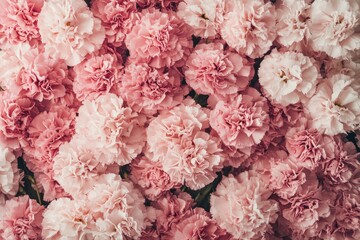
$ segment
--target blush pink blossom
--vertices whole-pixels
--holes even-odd
[[[5,0],[0,2],[0,8],[4,10],[0,12],[0,48],[3,49],[9,48],[13,45],[26,42],[33,46],[38,44],[40,41],[40,36],[38,26],[38,16],[40,12],[43,5],[44,0]]]
[[[187,86],[181,86],[181,75],[174,69],[167,70],[165,69],[158,69],[151,67],[145,63],[138,63],[132,62],[125,67],[125,71],[121,78],[121,82],[119,88],[120,94],[131,108],[138,112],[141,112],[148,115],[156,114],[158,111],[171,109],[173,107],[180,104],[189,90]]]
[[[334,135],[358,129],[360,121],[360,84],[358,80],[346,75],[341,74],[337,74],[327,79],[326,79],[319,85],[315,94],[310,100],[306,107],[309,115],[312,119],[312,126],[328,135]]]
[[[10,149],[6,148],[4,148],[1,144],[0,147],[0,199],[2,195],[15,196],[18,190],[21,177],[21,175],[17,166],[17,159]],[[0,206],[1,204],[1,198],[0,200]]]
[[[142,231],[146,226],[146,215],[147,213],[144,204],[145,200],[139,191],[130,182],[122,181],[118,174],[105,174],[100,176],[93,186],[87,197],[90,209],[95,221],[95,232],[93,235],[95,239],[135,239],[139,238]]]
[[[134,15],[137,11],[136,6],[136,2],[131,0],[95,0],[91,2],[91,9],[95,17],[101,19],[103,27],[105,28],[105,35],[108,42],[113,44],[116,46],[121,46],[126,36],[131,30],[134,23]]]
[[[360,42],[360,3],[356,0],[333,1],[329,0],[322,0],[312,3],[309,13],[310,21],[309,19],[310,39],[310,44],[315,51],[323,51],[332,57],[336,58],[345,57],[351,57],[352,54],[360,50],[359,40]]]
[[[236,53],[225,50],[223,45],[219,42],[218,43],[202,44],[197,45],[187,60],[185,67],[185,78],[188,84],[199,94],[210,95],[216,99],[225,99],[236,94],[240,91],[245,89],[254,75],[254,70],[252,66],[252,62],[247,60],[246,58]]]
[[[45,173],[40,171],[38,172],[34,172],[34,176],[37,182],[37,185],[38,191],[42,192],[44,201],[50,202],[56,199],[66,197],[70,197],[70,196],[58,182],[54,179],[54,175],[53,171],[49,173]],[[27,160],[24,161],[28,162]]]
[[[215,0],[210,2],[205,0],[186,0],[179,3],[178,8],[177,15],[193,28],[193,33],[195,36],[199,36],[203,38],[209,38],[216,37],[220,31],[220,26],[223,20],[225,4],[225,0]]]
[[[104,173],[119,173],[119,166],[115,164],[106,164],[115,161],[114,159],[106,159],[108,156],[94,149],[89,145],[82,145],[75,136],[75,139],[68,143],[63,144],[60,148],[58,154],[53,159],[53,166],[54,178],[64,189],[68,193],[75,198],[81,193],[85,194],[90,191],[94,182],[98,180],[98,176]]]
[[[300,53],[292,52],[280,52],[274,49],[269,56],[268,54],[261,63],[259,70],[259,82],[266,96],[270,97],[275,103],[285,106],[291,104],[295,104],[299,102],[305,103],[315,92],[318,79],[318,71],[315,65],[314,60]]]
[[[117,85],[119,84],[122,67],[121,63],[117,57],[113,54],[108,53],[104,54],[101,54],[89,57],[73,68],[75,76],[74,77],[73,89],[75,93],[78,100],[82,101],[86,99],[92,100],[103,94],[110,93],[108,92],[116,93]]]
[[[213,217],[219,225],[219,226],[227,231],[237,239],[255,239],[260,238],[265,235],[265,233],[271,229],[270,224],[275,222],[277,218],[278,206],[277,201],[269,199],[271,193],[266,187],[266,183],[253,171],[246,171],[235,177],[231,175],[224,177],[214,193],[212,193],[210,201],[211,207],[210,211]]]
[[[74,66],[81,62],[85,58],[88,53],[92,53],[100,48],[104,40],[105,34],[101,26],[101,21],[94,17],[92,13],[84,1],[70,0],[49,0],[44,2],[44,5],[38,17],[38,26],[42,41],[48,51],[54,51],[59,53],[61,59],[64,59],[69,66]]]
[[[268,106],[265,98],[260,95],[258,91],[252,88],[248,88],[245,92],[237,97],[233,102],[229,102],[219,101],[211,112],[209,120],[211,126],[219,135],[224,144],[230,147],[242,150],[246,154],[250,155],[251,148],[256,144],[259,144],[269,127],[269,123]]]
[[[338,196],[335,203],[335,214],[336,222],[344,233],[344,230],[350,233],[353,232],[352,236],[360,236],[359,228],[360,224],[360,200],[359,195],[353,192],[341,192]]]
[[[86,100],[80,108],[75,127],[77,136],[81,138],[80,142],[85,145],[91,144],[91,147],[104,154],[108,155],[110,159],[120,165],[124,165],[130,163],[137,155],[141,153],[146,139],[145,130],[144,128],[145,118],[134,111],[129,107],[124,106],[124,101],[119,97],[109,92],[108,94],[102,95],[96,99],[91,101]]]
[[[18,197],[7,201],[3,207],[0,206],[0,237],[3,239],[41,239],[41,225],[43,217],[42,216],[44,209],[44,207],[40,205],[34,200],[25,195],[25,196]]]
[[[299,43],[305,38],[309,36],[309,31],[307,22],[308,18],[308,13],[307,9],[311,6],[307,2],[307,0],[280,0],[275,2],[276,10],[276,27],[278,36],[276,40],[284,46],[288,47],[295,43]]]
[[[229,46],[233,48],[240,53],[248,56],[254,58],[262,57],[270,48],[276,37],[275,18],[276,15],[275,8],[270,2],[265,2],[262,0],[246,0],[242,1],[231,0],[227,4],[232,6],[227,8],[227,10],[224,16],[224,20],[220,29],[221,36]]]
[[[131,180],[142,188],[145,196],[150,200],[155,201],[173,188],[177,188],[181,187],[181,185],[172,181],[169,175],[163,169],[160,163],[152,161],[145,157],[142,157],[135,160],[131,163],[131,174],[130,176]]]
[[[163,67],[180,66],[184,64],[186,58],[189,54],[192,46],[191,37],[189,26],[182,21],[173,12],[161,12],[158,10],[152,9],[148,9],[141,12],[138,16],[135,24],[131,31],[127,36],[125,40],[126,45],[130,52],[130,56],[134,61],[147,63],[152,67],[159,68]]]

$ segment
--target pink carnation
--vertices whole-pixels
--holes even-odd
[[[358,50],[360,50],[359,40],[360,42],[360,3],[356,0],[332,1],[328,0],[319,0],[312,3],[309,14],[310,18],[309,23],[310,35],[310,44],[315,51],[323,51],[332,57],[336,58],[343,57],[349,57]]]
[[[358,193],[348,192],[341,192],[336,200],[335,205],[335,214],[336,222],[341,229],[339,230],[342,232],[348,232],[349,236],[352,233],[353,236],[360,236],[359,228],[360,224],[360,199]]]
[[[224,16],[224,20],[221,29],[221,35],[228,45],[240,53],[244,54],[252,58],[258,58],[263,56],[270,48],[273,41],[276,37],[275,18],[276,14],[274,6],[269,2],[264,3],[264,0],[245,0],[240,2],[235,0],[233,0],[226,4],[233,6],[227,8],[227,11]]]
[[[41,228],[42,216],[44,207],[38,204],[35,200],[30,199],[26,194],[25,196],[18,197],[7,201],[3,207],[0,207],[0,235],[2,239],[41,239]]]
[[[177,5],[183,0],[135,0],[137,4],[140,8],[148,8],[155,7],[167,9],[176,11]]]
[[[91,190],[93,182],[97,181],[100,174],[107,173],[118,173],[119,169],[118,165],[110,164],[115,159],[107,159],[108,156],[91,147],[91,145],[82,145],[75,136],[75,139],[68,143],[64,144],[60,147],[59,152],[53,159],[53,166],[54,178],[64,189],[67,193],[71,194],[74,198],[81,193],[87,193]]]
[[[142,231],[146,226],[145,218],[146,218],[145,200],[139,191],[129,182],[122,181],[119,175],[115,174],[104,174],[95,182],[92,189],[87,196],[87,200],[89,204],[89,208],[94,218],[95,229],[92,229],[94,239],[138,239]]]
[[[131,180],[142,188],[145,196],[150,200],[154,201],[165,194],[171,189],[180,187],[181,185],[172,181],[167,173],[163,169],[160,163],[151,161],[147,157],[142,157],[135,160],[131,163],[131,174],[130,176]]]
[[[19,148],[20,144],[24,145],[26,131],[33,117],[37,112],[34,101],[26,97],[21,97],[9,96],[9,94],[0,95],[0,109],[2,110],[0,114],[0,141],[3,145],[13,149]]]
[[[82,238],[86,239],[87,235],[86,236],[85,230],[92,221],[92,217],[88,209],[84,200],[80,200],[75,201],[68,198],[59,198],[59,199],[52,201],[46,209],[43,214],[44,218],[42,222],[42,231],[41,235],[43,239],[61,240],[62,239],[77,240]]]
[[[120,92],[124,99],[135,111],[144,113],[150,115],[156,114],[160,110],[167,110],[177,105],[182,101],[184,97],[190,90],[185,86],[181,86],[181,75],[174,69],[167,70],[163,69],[156,69],[145,63],[138,63],[132,62],[125,67],[125,71],[122,77],[120,87]]]
[[[79,140],[82,144],[86,145],[90,144],[93,149],[107,155],[113,161],[120,165],[124,165],[130,163],[137,155],[141,153],[146,139],[144,126],[145,118],[135,112],[130,107],[125,107],[122,99],[113,94],[110,93],[103,95],[92,101],[84,101],[84,105],[79,108],[79,115],[76,121],[76,133],[81,140]]]
[[[137,62],[143,62],[147,63],[152,67],[158,68],[165,67],[170,67],[176,64],[176,66],[183,66],[185,58],[189,55],[192,45],[191,36],[188,25],[181,21],[176,15],[171,12],[161,12],[158,10],[151,9],[142,11],[138,16],[135,24],[132,30],[127,36],[125,40],[126,45],[130,52],[130,57]]]
[[[17,164],[17,159],[13,153],[8,148],[4,148],[1,144],[0,147],[0,199],[2,194],[3,195],[15,196],[18,190],[19,186],[19,182],[21,177]],[[1,204],[1,198],[0,200],[0,206]]]
[[[240,55],[223,49],[225,47],[220,43],[212,43],[208,44],[198,44],[187,60],[185,69],[185,77],[188,84],[199,94],[211,95],[216,99],[225,99],[238,93],[238,91],[244,90],[248,85],[254,74],[252,63]]]
[[[147,140],[148,148],[146,152],[152,161],[166,161],[164,157],[171,146],[181,143],[182,138],[188,139],[189,138],[193,138],[197,132],[202,131],[209,127],[208,118],[208,112],[203,108],[191,99],[186,99],[178,106],[169,111],[165,111],[151,121],[146,131],[147,133]]]
[[[277,39],[282,45],[288,47],[295,43],[300,43],[303,39],[309,35],[309,32],[307,22],[308,17],[307,10],[310,6],[307,0],[278,0],[275,4],[277,13],[276,18],[276,27],[278,36]]]
[[[360,85],[357,80],[346,75],[338,74],[324,80],[318,87],[317,91],[306,106],[308,112],[313,121],[313,127],[321,131],[323,131],[328,135],[334,135],[358,129],[360,121]]]
[[[137,11],[135,1],[129,0],[95,0],[91,2],[91,9],[95,17],[101,19],[103,27],[105,28],[105,33],[107,41],[117,46],[121,46],[126,36],[131,30],[134,23],[134,15]]]
[[[269,127],[268,122],[269,124],[268,106],[266,101],[254,88],[248,88],[243,94],[238,96],[233,102],[228,102],[220,101],[216,104],[215,109],[211,111],[209,120],[211,126],[219,135],[224,144],[230,147],[242,150],[249,155],[252,145],[259,144]]]
[[[43,5],[44,0],[5,0],[0,2],[0,8],[4,10],[0,12],[0,48],[3,49],[9,48],[13,45],[20,43],[26,42],[33,46],[38,44],[40,41],[40,36],[38,26],[38,16]]]
[[[220,228],[216,221],[210,218],[210,214],[201,208],[195,208],[192,214],[181,219],[172,229],[170,234],[171,239],[180,240],[185,239],[198,240],[202,240],[204,239],[209,240],[226,240],[230,239],[230,235],[224,230]]]
[[[50,173],[45,173],[40,171],[38,172],[34,172],[34,176],[36,180],[37,186],[39,191],[43,193],[43,198],[44,200],[49,202],[59,198],[66,197],[70,197],[70,196],[63,188],[54,178],[54,174],[52,170]],[[26,161],[25,159],[26,163],[28,163],[27,159]]]
[[[103,94],[110,93],[108,92],[116,93],[117,87],[120,81],[122,66],[115,54],[107,53],[93,56],[90,56],[83,61],[79,64],[74,67],[74,78],[73,89],[75,93],[77,98],[81,101],[86,100],[84,99],[92,100]]]
[[[315,92],[318,79],[318,72],[313,59],[305,56],[301,53],[291,52],[278,52],[277,50],[273,50],[270,55],[267,55],[261,63],[259,70],[259,81],[265,94],[271,98],[276,103],[286,106],[290,104],[295,104],[299,102],[305,103]]]
[[[261,238],[264,234],[272,228],[270,224],[275,222],[277,218],[278,205],[276,201],[269,199],[271,193],[266,187],[266,183],[253,171],[248,171],[242,173],[236,177],[229,175],[229,177],[225,177],[217,187],[216,191],[212,194],[210,199],[211,207],[210,212],[220,227],[232,234],[235,239],[254,239]]]
[[[225,5],[225,1],[221,0],[215,0],[210,2],[205,0],[186,0],[179,3],[178,8],[177,15],[185,21],[189,25],[193,28],[193,34],[200,37],[205,38],[213,37],[217,36],[220,31],[220,26],[223,20],[224,9]]]
[[[88,53],[92,53],[100,48],[103,42],[105,36],[104,31],[101,26],[101,21],[94,17],[84,1],[72,0],[49,0],[44,3],[44,5],[38,17],[39,25],[39,29],[42,41],[48,51],[53,51],[59,53],[61,59],[64,59],[69,66],[74,66],[81,62]]]

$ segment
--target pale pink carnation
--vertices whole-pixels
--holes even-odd
[[[312,3],[309,14],[310,19],[308,24],[310,29],[309,42],[313,49],[317,51],[323,51],[332,57],[336,58],[345,57],[351,57],[351,55],[360,49],[360,5],[359,1],[355,0],[334,1],[330,0],[317,0]]]
[[[3,49],[9,48],[13,45],[20,43],[26,42],[33,46],[38,44],[40,41],[40,36],[38,26],[38,16],[40,12],[43,5],[44,0],[5,0],[0,2],[0,8],[3,9],[0,13],[0,48]]]
[[[171,148],[160,156],[164,171],[169,174],[171,180],[178,183],[184,184],[194,190],[197,190],[212,182],[217,177],[216,172],[221,170],[224,159],[219,139],[208,134],[208,133],[200,131],[192,137],[182,137],[179,144],[173,143],[175,142],[170,143]]]
[[[17,159],[10,149],[6,148],[4,148],[1,144],[0,146],[0,195],[4,194],[5,195],[11,196],[15,196],[18,190],[21,176],[17,165]]]
[[[48,0],[45,3],[38,17],[39,25],[39,29],[42,41],[48,51],[54,51],[59,53],[61,59],[64,59],[69,66],[74,66],[81,62],[88,53],[92,53],[100,48],[104,40],[105,35],[99,19],[93,17],[92,13],[84,1],[72,0]]]
[[[85,230],[91,223],[93,219],[87,206],[85,201],[79,199],[75,201],[68,198],[61,198],[51,202],[44,212],[43,215],[44,218],[42,222],[42,231],[41,235],[43,239],[60,240],[64,239],[71,240],[87,239],[87,236]]]
[[[222,37],[230,47],[234,48],[235,50],[252,58],[258,58],[263,56],[270,48],[276,36],[275,20],[276,16],[275,7],[269,2],[264,3],[264,0],[249,0],[239,1],[233,0],[226,4],[232,4],[232,7],[228,7],[227,11],[224,16],[224,20],[220,30]]]
[[[47,173],[39,171],[40,172],[34,172],[34,176],[36,180],[38,190],[43,193],[43,200],[49,202],[59,198],[66,197],[70,197],[70,196],[63,188],[54,178],[54,174],[53,171],[49,173]],[[26,161],[25,159],[26,163],[28,163],[27,159]]]
[[[26,131],[31,121],[34,116],[38,111],[33,100],[26,97],[21,97],[9,96],[9,94],[2,94],[0,97],[0,109],[2,110],[0,114],[0,140],[1,144],[12,149],[16,149],[20,147],[20,144],[23,145],[25,141]]]
[[[139,191],[129,182],[122,181],[118,174],[104,174],[94,183],[92,191],[89,192],[87,199],[92,214],[94,218],[95,229],[92,229],[94,238],[97,239],[136,239],[140,237],[141,232],[145,229],[146,225],[145,221],[147,212],[144,204],[145,200]]]
[[[145,118],[134,111],[129,107],[124,106],[124,101],[119,97],[111,93],[107,93],[109,94],[103,95],[92,101],[84,100],[84,105],[79,108],[79,115],[76,121],[76,133],[81,140],[82,144],[90,144],[92,148],[104,154],[108,155],[110,159],[121,165],[129,164],[137,155],[141,153],[146,139],[144,126]]]
[[[191,36],[189,27],[172,12],[161,12],[155,9],[148,9],[141,12],[138,16],[135,24],[131,31],[127,36],[125,40],[126,45],[130,52],[130,57],[136,61],[148,63],[152,67],[158,68],[165,67],[169,67],[174,65],[178,66],[182,66],[190,52],[190,48],[192,48]]]
[[[171,239],[179,240],[183,239],[200,240],[206,239],[207,240],[229,240],[231,235],[223,229],[221,229],[215,220],[210,218],[210,214],[201,208],[195,208],[192,214],[181,219],[177,224],[173,226],[170,233]],[[163,239],[168,239],[167,237]]]
[[[95,0],[91,2],[91,9],[95,17],[101,19],[103,27],[105,28],[105,33],[107,41],[117,46],[121,46],[126,36],[131,30],[133,26],[134,22],[134,15],[137,11],[136,6],[136,2],[131,0]]]
[[[25,196],[18,197],[7,201],[3,207],[0,206],[0,235],[1,239],[7,239],[22,240],[35,239],[33,240],[41,239],[41,228],[42,216],[44,207],[40,205],[34,200],[25,195]]]
[[[181,86],[181,77],[177,70],[173,69],[168,70],[164,69],[158,69],[151,67],[145,63],[138,63],[132,62],[125,67],[125,71],[122,76],[119,88],[120,94],[131,108],[138,112],[141,112],[150,115],[156,114],[158,111],[171,109],[173,107],[180,104],[189,90],[187,86]]]
[[[146,130],[148,148],[146,153],[150,155],[149,158],[153,161],[167,161],[163,158],[172,145],[179,145],[182,138],[193,138],[198,131],[203,131],[209,127],[208,116],[208,111],[197,104],[191,99],[185,99],[180,105],[174,108],[169,111],[165,111],[151,121]]]
[[[240,91],[245,89],[254,75],[254,70],[252,66],[252,62],[249,61],[244,57],[236,53],[225,50],[223,44],[219,43],[201,44],[197,45],[187,60],[185,67],[185,77],[188,84],[199,94],[211,95],[216,99],[225,99],[236,94]]]
[[[349,192],[341,192],[338,197],[335,203],[335,214],[336,222],[340,227],[344,231],[353,232],[353,236],[360,236],[359,228],[360,224],[360,198],[357,193]]]
[[[119,173],[119,166],[115,164],[108,164],[115,161],[115,159],[107,159],[108,156],[93,148],[90,143],[86,145],[81,144],[76,138],[74,139],[68,143],[63,144],[60,148],[58,154],[53,159],[53,166],[54,178],[64,189],[68,193],[75,198],[79,193],[88,193],[92,188],[92,183],[98,180],[98,176],[104,173]]]
[[[307,22],[308,17],[307,10],[310,6],[307,0],[279,0],[275,2],[276,10],[276,27],[278,36],[276,40],[284,46],[288,47],[295,43],[299,43],[306,37],[310,34],[309,33]]]
[[[106,53],[108,54],[101,54],[93,56],[90,56],[83,61],[79,64],[74,67],[74,78],[73,89],[75,93],[78,100],[82,101],[86,99],[92,100],[103,94],[110,93],[108,92],[116,93],[117,85],[119,84],[122,67],[121,63],[118,59],[114,54]]]
[[[268,96],[276,103],[286,106],[290,104],[295,104],[299,102],[304,103],[315,93],[319,75],[313,59],[303,55],[302,53],[290,52],[280,52],[274,49],[269,56],[268,54],[261,63],[259,70],[259,81],[266,96]]]
[[[225,1],[223,0],[205,1],[207,0],[186,0],[179,3],[178,8],[177,15],[185,21],[189,25],[193,28],[193,33],[195,36],[199,36],[203,38],[216,37],[220,31],[220,26],[223,20],[224,9],[225,5]]]
[[[335,135],[337,134],[355,130],[359,128],[360,118],[360,84],[358,80],[342,74],[337,74],[327,79],[326,79],[318,86],[317,91],[314,96],[310,99],[309,103],[305,106],[309,115],[312,119],[312,126],[328,135]]]
[[[255,144],[259,144],[269,127],[269,123],[268,106],[265,98],[260,95],[258,91],[252,88],[248,88],[245,92],[237,97],[234,101],[230,102],[219,101],[216,105],[214,110],[211,111],[209,120],[211,126],[219,135],[224,144],[230,147],[233,147],[241,150],[249,155],[251,149]]]
[[[173,188],[180,188],[181,184],[173,182],[170,177],[163,169],[160,163],[149,160],[147,157],[142,157],[135,160],[131,163],[131,173],[130,177],[132,181],[141,187],[143,191],[145,196],[150,200],[154,201],[161,197]]]
[[[212,194],[210,199],[211,207],[210,211],[214,219],[216,220],[220,227],[232,234],[235,239],[258,239],[265,235],[266,232],[271,230],[271,226],[270,224],[275,222],[277,218],[278,206],[277,201],[269,199],[271,193],[266,187],[266,185],[256,172],[252,171],[246,171],[235,177],[231,175],[224,177],[217,187],[216,191]]]

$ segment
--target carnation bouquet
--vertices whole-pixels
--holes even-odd
[[[0,179],[0,239],[9,240],[111,240],[260,240],[303,239],[356,240],[360,238],[360,0],[45,0],[0,0]]]

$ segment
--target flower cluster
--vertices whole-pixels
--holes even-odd
[[[0,31],[0,239],[68,239],[196,240],[317,239],[356,240],[360,238],[360,1],[354,0],[110,0],[0,0]]]

